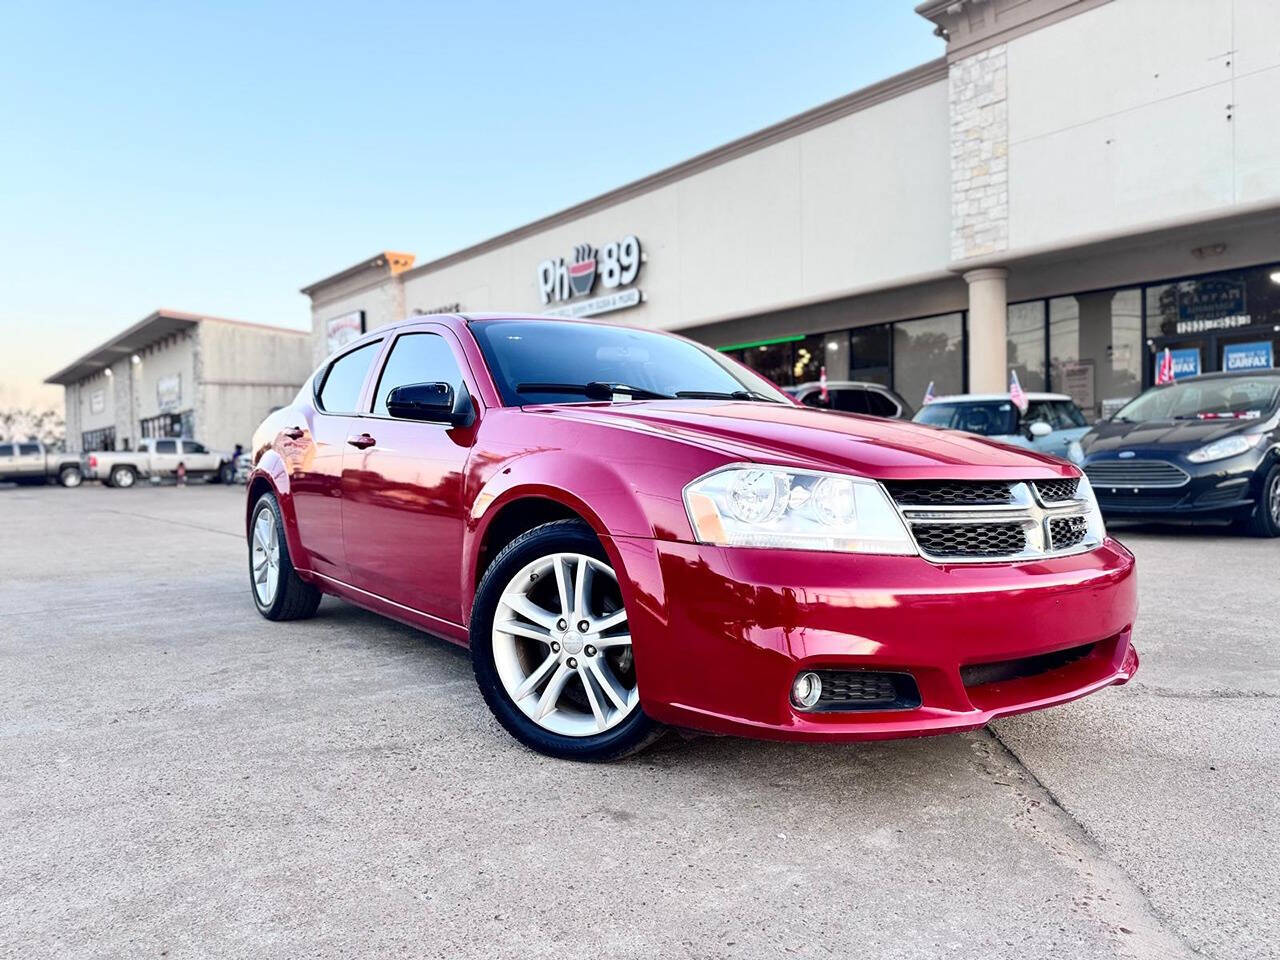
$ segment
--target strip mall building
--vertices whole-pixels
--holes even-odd
[[[1274,364],[1280,337],[1280,23],[1274,0],[948,0],[920,5],[921,26],[947,39],[947,55],[596,198],[434,261],[415,265],[411,254],[382,253],[309,286],[316,360],[360,331],[417,313],[504,310],[589,316],[678,332],[731,353],[783,385],[826,377],[884,382],[917,405],[930,381],[936,393],[1005,391],[1012,368],[1025,388],[1067,391],[1093,419],[1152,382],[1156,352],[1172,348],[1179,373]]]

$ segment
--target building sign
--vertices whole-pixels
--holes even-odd
[[[598,249],[586,242],[575,247],[572,262],[566,265],[564,258],[548,259],[538,264],[537,279],[541,303],[554,306],[545,313],[554,316],[583,317],[597,315],[638,305],[644,299],[638,288],[627,289],[637,278],[644,258],[639,240],[632,234],[619,241],[610,243]],[[602,295],[591,296],[598,286],[605,291]]]
[[[327,350],[331,352],[359,338],[366,330],[365,311],[354,311],[327,320]]]
[[[1081,410],[1092,413],[1096,405],[1095,384],[1095,364],[1093,360],[1079,360],[1062,364],[1063,392],[1067,393]]]
[[[1253,322],[1250,315],[1233,315],[1220,317],[1186,320],[1180,320],[1175,324],[1176,333],[1180,334],[1197,333],[1209,331],[1231,329],[1247,326]]]
[[[1246,297],[1244,279],[1225,277],[1201,279],[1179,290],[1178,305],[1179,321],[1209,320],[1240,316],[1246,313]]]
[[[176,373],[158,378],[156,384],[157,406],[162,413],[177,410],[181,405],[182,394],[181,389],[181,373]]]
[[[1174,380],[1185,377],[1199,375],[1201,371],[1201,352],[1199,348],[1187,348],[1170,350],[1172,360]],[[1160,351],[1153,355],[1157,372],[1164,351]]]
[[[102,389],[97,389],[90,394],[89,403],[90,413],[95,414],[102,413],[105,409],[105,391]]]
[[[1223,369],[1228,372],[1270,368],[1274,365],[1271,341],[1255,342],[1225,345],[1223,352]]]
[[[444,315],[457,314],[462,312],[462,307],[460,302],[454,302],[427,308],[415,308],[412,315]]]

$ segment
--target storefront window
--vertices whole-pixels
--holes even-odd
[[[789,381],[774,381],[784,385],[792,385],[819,380],[821,369],[824,365],[825,339],[821,334],[807,337],[794,343]],[[828,379],[832,376],[828,369]]]
[[[823,338],[823,356],[828,379],[832,381],[849,379],[850,351],[849,353],[850,337],[847,331],[826,334]]]
[[[1143,354],[1140,291],[1136,288],[1095,292],[1054,298],[1049,301],[1051,389],[1069,394],[1091,422],[1108,416],[1141,391]]]
[[[850,346],[849,379],[891,386],[891,353],[892,327],[889,323],[853,329],[849,335]]]
[[[893,325],[893,385],[895,390],[914,406],[919,404],[932,381],[935,396],[962,393],[964,380],[963,316],[959,312],[924,319],[900,322]]]
[[[1043,301],[1033,301],[1009,305],[1007,312],[1007,361],[1010,369],[1017,372],[1019,382],[1024,390],[1045,390],[1045,338]]]

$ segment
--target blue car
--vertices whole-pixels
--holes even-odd
[[[1026,413],[1021,413],[1007,394],[969,394],[938,397],[921,408],[914,416],[914,422],[981,435],[1006,443],[1065,458],[1069,456],[1069,448],[1091,429],[1083,414],[1071,398],[1065,394],[1027,393],[1029,404]]]

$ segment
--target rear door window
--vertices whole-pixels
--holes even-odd
[[[873,415],[883,417],[893,417],[898,415],[899,411],[898,405],[886,395],[873,390],[867,390],[865,394],[867,406],[867,412]]]
[[[159,454],[175,454],[177,451],[177,441],[170,439],[162,439],[155,442],[155,452]]]
[[[326,374],[318,395],[319,405],[324,412],[334,414],[356,414],[361,391],[369,369],[381,345],[381,341],[373,341],[340,357],[332,363]]]
[[[183,451],[189,453],[204,454],[208,452],[204,445],[200,443],[192,441],[183,441]]]

